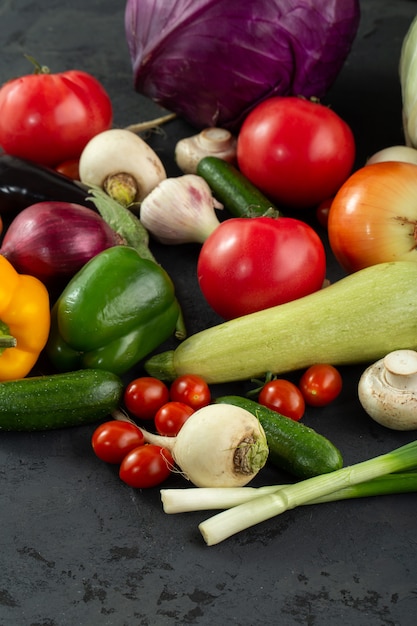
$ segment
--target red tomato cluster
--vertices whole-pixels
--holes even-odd
[[[166,480],[174,467],[174,461],[171,454],[166,448],[153,444],[146,443],[143,433],[137,425],[131,421],[111,420],[100,425],[94,432],[92,438],[92,447],[97,457],[108,463],[120,465],[119,476],[122,481],[134,488],[147,488],[156,486]],[[183,375],[174,380],[169,388],[161,381],[152,377],[140,377],[130,382],[125,389],[124,401],[127,411],[135,418],[141,420],[153,420],[157,433],[164,436],[176,436],[184,423],[194,411],[209,404],[211,400],[211,392],[206,382],[197,375]]]
[[[297,387],[297,385],[285,379],[274,378],[266,382],[260,390],[258,398],[259,403],[298,422],[304,415],[306,405],[318,407],[324,406],[335,400],[342,390],[342,378],[340,372],[330,364],[314,364],[303,373]]]
[[[198,409],[208,405],[211,401],[211,390],[205,381],[199,376],[190,374],[179,377],[173,381],[169,387],[156,378],[146,376],[135,379],[128,384],[124,393],[124,403],[127,410],[135,419],[146,421],[152,420],[157,433],[164,436],[175,437],[187,419]],[[139,426],[132,421],[114,420],[103,423],[97,427],[92,436],[92,446],[96,456],[107,463],[119,465],[119,478],[132,488],[150,488],[162,483],[170,476],[175,464],[170,452],[165,447],[146,443],[145,438]],[[342,390],[342,379],[338,370],[329,364],[318,364],[310,367],[303,373],[298,386],[286,379],[276,378],[267,381],[261,388],[258,398],[259,403],[297,422],[303,417],[306,405],[315,406],[323,406],[333,401]]]

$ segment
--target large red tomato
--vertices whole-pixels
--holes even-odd
[[[276,203],[296,208],[308,208],[316,205],[335,193],[350,174],[354,163],[355,153],[355,143],[353,134],[349,126],[331,109],[316,102],[299,97],[274,97],[262,102],[249,113],[242,126],[238,137],[237,150],[238,165],[243,174],[268,197]]]
[[[52,167],[56,166],[67,160],[78,158],[88,141],[95,135],[110,128],[112,121],[112,106],[109,96],[99,81],[89,74],[78,70],[72,70],[66,72],[54,74],[40,72],[28,75],[6,82],[0,90],[0,145],[6,153]]]
[[[221,223],[206,240],[201,249],[198,261],[197,271],[200,288],[211,307],[223,318],[230,319],[290,301],[309,294],[321,288],[325,277],[326,263],[324,246],[316,232],[308,225],[301,220],[285,217],[276,219],[265,217],[259,218],[232,218]]]

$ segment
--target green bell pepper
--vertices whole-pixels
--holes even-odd
[[[98,368],[122,375],[170,337],[175,330],[181,312],[171,279],[162,267],[150,260],[142,258],[134,248],[127,246],[116,246],[103,251],[93,258],[70,280],[53,307],[51,317],[51,330],[46,349],[47,354],[53,365],[60,371],[70,371],[85,368]]]

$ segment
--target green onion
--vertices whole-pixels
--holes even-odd
[[[290,485],[274,485],[256,488],[250,487],[226,488],[197,488],[175,489],[161,489],[161,496],[164,512],[170,514],[202,510],[223,509],[228,509],[246,502],[252,501],[261,496],[278,491]],[[349,499],[413,492],[417,492],[417,472],[404,472],[381,476],[368,481],[340,489],[324,496],[304,502],[305,505],[317,504]]]
[[[291,509],[335,492],[340,489],[348,488],[394,472],[403,472],[417,467],[417,440],[395,450],[371,459],[326,474],[313,477],[285,487],[281,489],[233,507],[210,518],[199,525],[199,529],[207,545],[214,545],[237,533]]]

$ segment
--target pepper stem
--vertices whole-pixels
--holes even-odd
[[[5,350],[3,349],[9,348],[16,347],[17,343],[17,342],[16,338],[10,335],[0,335],[0,350]]]

